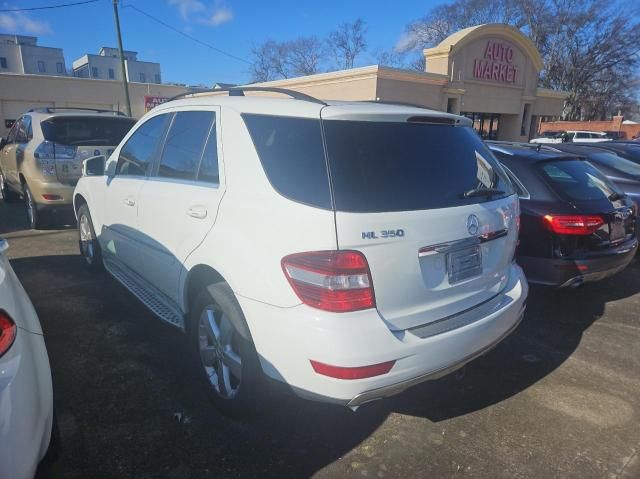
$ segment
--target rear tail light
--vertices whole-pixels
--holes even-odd
[[[546,226],[555,233],[569,235],[588,235],[593,233],[606,223],[601,216],[595,215],[545,215],[543,219]]]
[[[15,339],[17,332],[17,327],[15,323],[9,315],[4,311],[0,309],[0,358],[9,350],[13,343]]]
[[[356,367],[342,367],[329,365],[312,360],[311,359],[311,364],[315,372],[318,374],[334,378],[348,380],[368,378],[385,374],[389,372],[394,365],[396,361],[391,361],[372,365]]]
[[[44,174],[53,176],[56,174],[55,165],[55,159],[75,159],[77,149],[75,146],[63,145],[46,140],[38,145],[34,152],[34,156],[37,162]]]
[[[369,267],[365,257],[362,253],[355,251],[319,251],[289,255],[282,259],[282,268],[294,291],[304,304],[323,310],[334,312],[347,312],[367,309],[375,307],[375,300]]]

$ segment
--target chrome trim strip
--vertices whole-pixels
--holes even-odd
[[[410,328],[407,331],[414,335],[423,339],[456,329],[473,323],[484,318],[496,311],[506,306],[512,300],[507,296],[499,293],[484,301],[460,312],[428,323]]]
[[[500,238],[508,235],[508,228],[504,228],[496,231],[481,234],[473,237],[430,245],[419,248],[418,255],[420,257],[429,256],[441,253],[447,253],[455,249],[473,246]]]
[[[356,408],[364,404],[364,403],[394,395],[422,382],[440,378],[462,367],[473,360],[485,354],[498,345],[500,342],[514,331],[523,319],[526,305],[523,305],[518,320],[503,334],[487,346],[481,349],[453,364],[432,372],[388,386],[366,391],[357,395],[348,402],[347,407]]]

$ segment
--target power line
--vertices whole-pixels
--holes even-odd
[[[247,64],[251,64],[251,62],[247,60],[227,52],[188,34],[170,25],[135,6],[130,4],[122,8],[131,8],[143,15],[158,23],[163,26],[177,33],[210,49],[228,57]]]
[[[85,1],[63,4],[54,5],[38,7],[23,8],[9,9],[0,9],[0,13],[20,12],[29,11],[35,11],[40,10],[53,9],[67,7],[81,5],[99,2],[101,0],[85,0]]]

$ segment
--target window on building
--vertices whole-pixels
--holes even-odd
[[[91,67],[92,78],[99,78],[99,71],[97,67]]]
[[[160,140],[163,134],[168,115],[164,114],[153,117],[144,123],[135,131],[121,150],[116,167],[116,175],[140,176],[144,176],[148,173],[149,166],[152,162]]]
[[[57,73],[61,74],[64,73],[64,67],[63,63],[57,61],[56,66]]]
[[[529,114],[530,106],[529,104],[525,104],[524,106],[522,119],[521,126],[521,131],[519,135],[524,136],[528,135],[527,127],[529,120]]]
[[[159,167],[158,176],[188,180],[195,180],[197,171],[215,114],[209,111],[185,111],[177,113],[168,132]]]
[[[141,83],[145,83],[146,81],[146,77],[144,73],[140,73],[139,75],[139,79]]]
[[[39,61],[37,62],[38,70],[41,74],[42,73],[46,72],[46,68],[45,63],[44,61]]]
[[[4,57],[0,57],[0,68],[6,69],[7,67],[8,69],[7,63],[7,59]]]
[[[155,74],[155,83],[160,84],[161,82],[161,78],[160,74]]]
[[[115,79],[115,72],[113,68],[109,68],[108,71],[109,80],[110,79]]]

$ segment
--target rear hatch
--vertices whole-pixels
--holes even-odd
[[[55,161],[56,177],[61,183],[75,185],[82,174],[82,162],[89,157],[103,155],[108,157],[135,123],[132,118],[101,115],[74,116],[56,116],[43,121],[41,125],[45,141],[39,148],[39,155],[50,155]]]
[[[558,234],[558,250],[565,256],[575,256],[583,252],[587,253],[601,251],[618,245],[635,237],[636,233],[636,207],[620,188],[608,179],[598,170],[588,162],[574,157],[568,157],[538,163],[538,169],[542,177],[555,193],[574,208],[578,219],[583,218],[585,230],[584,234],[562,234],[563,229],[575,227],[570,223],[556,221],[548,226]],[[548,215],[544,218],[549,222],[554,222],[553,215]]]
[[[459,117],[440,115],[428,118],[421,109],[407,115],[407,109],[383,115],[349,112],[348,107],[330,106],[322,110],[323,123],[336,218],[338,248],[359,250],[365,254],[371,271],[377,308],[391,329],[402,330],[433,322],[475,307],[497,295],[505,287],[517,240],[518,200],[498,163],[475,132]]]

